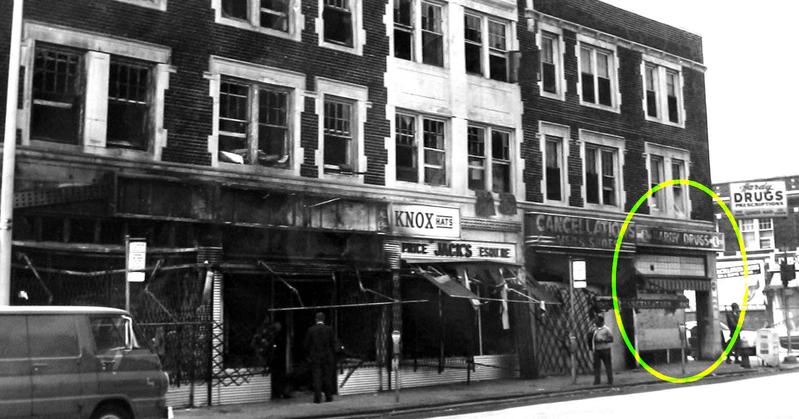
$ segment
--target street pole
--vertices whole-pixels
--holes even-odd
[[[569,347],[571,368],[572,384],[576,384],[577,378],[576,369],[576,345],[574,345],[576,338],[574,334],[575,327],[574,302],[575,304],[572,258],[569,256],[569,292],[570,296],[569,313],[570,328],[569,335]]]
[[[11,266],[12,226],[14,187],[14,179],[16,144],[16,126],[21,39],[23,0],[14,0],[11,33],[6,101],[5,126],[3,141],[2,179],[0,183],[0,306],[10,305],[11,297]]]

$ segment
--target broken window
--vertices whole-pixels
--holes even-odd
[[[350,0],[325,0],[323,15],[324,27],[324,41],[344,45],[349,47],[353,47],[353,21],[352,10]]]
[[[489,34],[489,78],[500,81],[508,81],[508,57],[506,41],[506,25],[499,22],[489,20],[488,24]]]
[[[439,66],[443,66],[443,40],[442,17],[442,10],[441,6],[425,2],[421,2],[422,14],[422,63]]]
[[[324,107],[324,165],[336,167],[340,169],[347,169],[352,170],[352,144],[353,136],[352,125],[353,127],[352,117],[353,103],[339,99],[325,98]]]
[[[394,7],[394,56],[402,59],[413,60],[414,43],[413,0],[395,0]]]
[[[424,116],[398,113],[396,117],[395,135],[396,159],[397,169],[396,176],[397,180],[416,182],[422,181],[426,184],[436,186],[446,186],[448,181],[446,159],[446,125],[444,121]]]
[[[283,89],[229,80],[225,80],[220,84],[219,137],[219,159],[224,162],[285,167],[289,166],[289,125],[288,92]]]
[[[151,69],[149,65],[129,60],[112,57],[110,65],[108,96],[107,143],[108,147],[120,147],[147,150],[150,131],[149,125]]]
[[[416,134],[416,118],[410,115],[406,115],[398,113],[395,118],[396,128],[396,133],[395,137],[396,145],[396,179],[399,180],[413,182],[418,182],[418,166]]]
[[[244,20],[257,27],[261,27],[285,32],[289,31],[289,0],[222,0],[222,15],[228,18]]]
[[[248,20],[248,2],[251,0],[222,0],[222,12],[224,16],[234,18]]]
[[[35,139],[70,144],[79,144],[79,132],[83,93],[81,82],[81,56],[77,51],[54,46],[37,44],[35,52],[32,96],[31,137]]]
[[[480,17],[475,15],[465,14],[465,19],[464,23],[465,29],[465,55],[466,73],[482,74],[482,21]]]

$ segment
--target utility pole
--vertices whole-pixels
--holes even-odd
[[[2,178],[0,184],[0,306],[10,305],[11,295],[11,266],[12,228],[16,142],[16,125],[20,58],[23,0],[14,0],[11,31],[5,116],[5,125],[3,141]]]

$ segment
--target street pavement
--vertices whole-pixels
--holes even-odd
[[[673,388],[683,386],[663,382],[642,369],[621,371],[616,373],[614,387],[592,385],[593,377],[586,375],[579,376],[576,384],[567,376],[548,377],[535,380],[496,380],[464,384],[402,389],[400,393],[400,402],[395,402],[395,392],[385,392],[337,397],[332,403],[314,404],[310,393],[295,392],[292,399],[249,404],[218,406],[175,410],[175,418],[209,418],[226,417],[247,419],[251,418],[346,417],[380,417],[385,416],[428,417],[448,411],[455,413],[478,410],[487,406],[502,408],[523,403],[548,403],[559,399],[593,397],[614,394],[632,389]],[[726,378],[762,376],[774,374],[778,370],[770,367],[759,367],[753,356],[753,368],[746,369],[734,364],[722,364],[710,375],[702,380],[708,383]],[[686,375],[696,374],[709,366],[710,362],[697,361],[688,363]],[[674,377],[682,376],[679,364],[655,367],[661,372]],[[711,404],[733,403],[737,400],[734,394],[727,394]],[[649,406],[662,408],[663,404]]]
[[[441,416],[447,419],[500,419],[522,418],[553,419],[588,418],[639,419],[643,417],[650,419],[697,418],[732,418],[785,419],[799,417],[799,400],[795,399],[796,386],[799,381],[799,369],[785,374],[749,376],[744,379],[707,385],[668,387],[662,390],[591,398],[543,404],[531,405],[459,415]]]

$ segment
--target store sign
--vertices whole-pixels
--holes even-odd
[[[742,263],[738,265],[719,267],[716,268],[716,279],[723,279],[737,277],[742,277],[744,274],[744,267]],[[759,263],[753,262],[747,264],[748,276],[761,274],[761,266]]]
[[[146,256],[147,244],[145,239],[131,238],[126,241],[127,248],[126,251],[127,260],[126,258],[127,280],[129,282],[145,282],[145,272],[143,271],[146,267]],[[132,271],[139,271],[137,272],[130,272]]]
[[[730,191],[731,209],[735,217],[740,218],[749,218],[768,217],[787,216],[788,212],[787,207],[787,195],[784,181],[763,181],[761,182],[754,182],[734,183],[730,184]]]
[[[459,238],[461,233],[460,228],[460,212],[459,208],[440,207],[416,205],[392,204],[389,217],[392,231],[400,235],[442,238]]]
[[[511,263],[516,263],[516,246],[512,243],[479,242],[467,241],[408,241],[401,243],[401,258],[406,259],[450,260],[484,260]]]
[[[684,231],[663,229],[638,225],[636,232],[636,243],[640,246],[645,246],[671,248],[692,249],[720,251],[724,251],[724,237],[723,233],[703,231]]]
[[[617,238],[620,233],[623,223],[620,221],[583,217],[568,216],[540,213],[528,213],[525,221],[527,234],[526,241],[528,245],[552,247],[577,248],[595,250],[614,250]],[[627,228],[621,250],[635,250],[635,223],[630,223]]]

